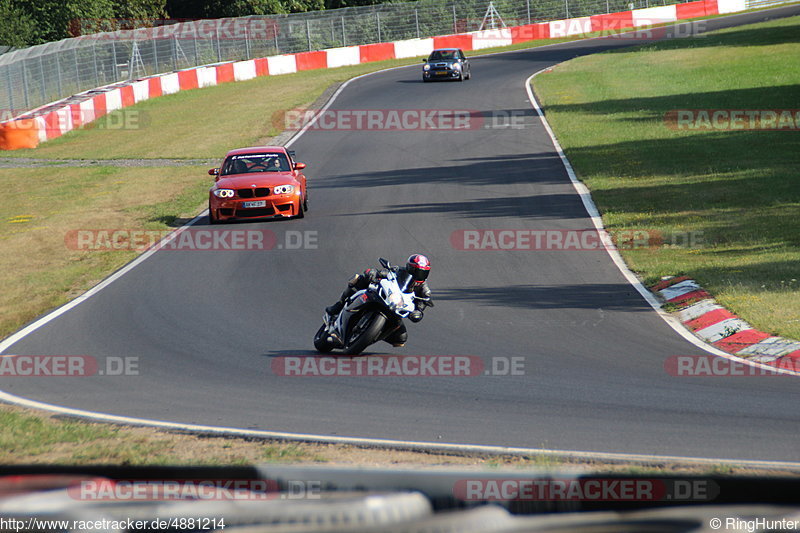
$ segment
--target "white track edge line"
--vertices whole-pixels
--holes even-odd
[[[207,215],[208,210],[205,209],[183,226],[174,230],[137,257],[107,277],[102,281],[84,293],[24,327],[0,342],[0,354],[24,337],[82,303],[127,273],[150,257],[166,244],[173,240],[182,232]],[[326,110],[349,83],[362,77],[397,68],[403,68],[407,66],[401,66],[368,73],[352,78],[343,83],[334,93],[322,109],[322,111]],[[284,146],[288,147],[312,126],[317,119],[318,114],[289,140]]]
[[[335,443],[402,447],[448,451],[523,454],[539,454],[556,456],[625,461],[679,461],[703,464],[715,464],[719,463],[774,468],[800,468],[800,463],[772,461],[759,461],[601,452],[568,451],[494,446],[438,443],[285,433],[188,424],[120,416],[63,407],[27,399],[0,390],[0,400],[13,404],[89,419],[132,425],[140,425],[179,430],[243,436],[259,436],[265,438],[288,439]],[[20,330],[0,343],[0,353],[27,335],[81,303],[113,282],[155,253],[159,244],[167,242],[206,215],[206,209],[184,226],[176,230],[138,257],[85,293]],[[587,188],[577,178],[532,93],[531,79],[551,66],[535,73],[525,80],[526,89],[530,102],[536,110],[592,220],[601,235],[607,235]],[[706,345],[685,330],[676,319],[663,311],[657,301],[627,267],[618,252],[609,250],[609,254],[622,273],[653,308],[670,326],[692,343],[711,353],[720,352],[721,356],[731,359],[751,363]],[[414,65],[403,65],[359,75],[344,82],[334,93],[323,108],[327,109],[348,84],[360,78],[395,69],[412,67]],[[307,124],[284,145],[289,147],[312,125],[313,121]],[[490,55],[518,52],[531,49],[515,50],[485,54]],[[536,48],[555,46],[566,43],[553,43]],[[599,39],[595,37],[568,42]],[[765,365],[759,365],[772,370],[776,368]]]
[[[16,397],[0,390],[0,399],[26,407],[53,411],[63,415],[134,426],[143,426],[197,433],[281,440],[286,440],[382,447],[388,447],[423,450],[433,450],[445,452],[502,454],[517,455],[544,455],[567,458],[648,463],[673,462],[706,465],[725,465],[758,468],[770,468],[800,470],[800,462],[719,458],[603,452],[558,450],[519,447],[446,443],[338,436],[331,436],[226,427],[179,423],[114,415],[62,407]]]
[[[584,183],[579,180],[566,156],[533,92],[531,82],[538,75],[553,68],[555,65],[539,70],[525,80],[525,86],[530,103],[534,108],[551,140],[576,192],[579,196],[592,222],[600,235],[602,240],[608,244],[605,248],[614,263],[626,279],[665,322],[682,337],[701,349],[715,355],[737,362],[776,373],[800,376],[800,372],[785,369],[753,361],[730,354],[704,342],[684,327],[680,321],[663,310],[659,301],[643,284],[634,272],[630,270],[606,230],[598,210],[591,197],[591,193]]]

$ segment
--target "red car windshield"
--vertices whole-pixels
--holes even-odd
[[[266,172],[278,172],[290,170],[289,162],[287,156],[282,153],[261,153],[257,154],[253,154],[233,155],[227,158],[220,174],[225,175]]]

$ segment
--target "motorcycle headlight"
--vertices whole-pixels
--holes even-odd
[[[219,198],[232,198],[235,194],[234,190],[230,189],[216,189],[212,191],[214,195]]]
[[[426,71],[430,70],[430,68],[431,68],[429,64],[425,64],[423,67],[423,70]]]
[[[396,293],[393,293],[389,295],[389,301],[393,308],[402,308],[404,303],[402,298],[400,294]]]
[[[294,185],[281,185],[273,188],[273,193],[276,194],[288,194],[292,193],[294,189]]]

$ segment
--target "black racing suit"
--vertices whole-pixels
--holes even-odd
[[[358,291],[366,288],[377,280],[387,277],[388,270],[366,269],[363,273],[355,274],[348,282],[347,288],[343,292],[338,302],[326,308],[326,312],[333,317],[337,316],[342,310],[347,299]],[[385,341],[397,346],[402,346],[407,341],[407,331],[403,321],[399,319],[399,326]],[[412,289],[415,296],[428,299],[432,296],[430,289],[425,281],[419,282],[411,281]],[[423,317],[423,312],[427,305],[425,301],[415,300],[415,310],[407,317],[413,322],[419,322]],[[404,267],[391,267],[399,279],[409,275]]]

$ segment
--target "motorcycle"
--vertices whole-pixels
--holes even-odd
[[[338,348],[348,355],[357,355],[372,344],[390,337],[402,325],[402,319],[408,317],[416,308],[416,301],[423,301],[429,308],[434,306],[430,298],[419,297],[411,292],[405,292],[411,282],[410,276],[398,276],[396,269],[385,258],[380,258],[380,263],[384,268],[384,277],[372,283],[365,289],[356,292],[347,300],[341,312],[335,317],[330,317],[326,312],[323,318],[323,324],[314,336],[314,347],[321,353],[329,353]]]

